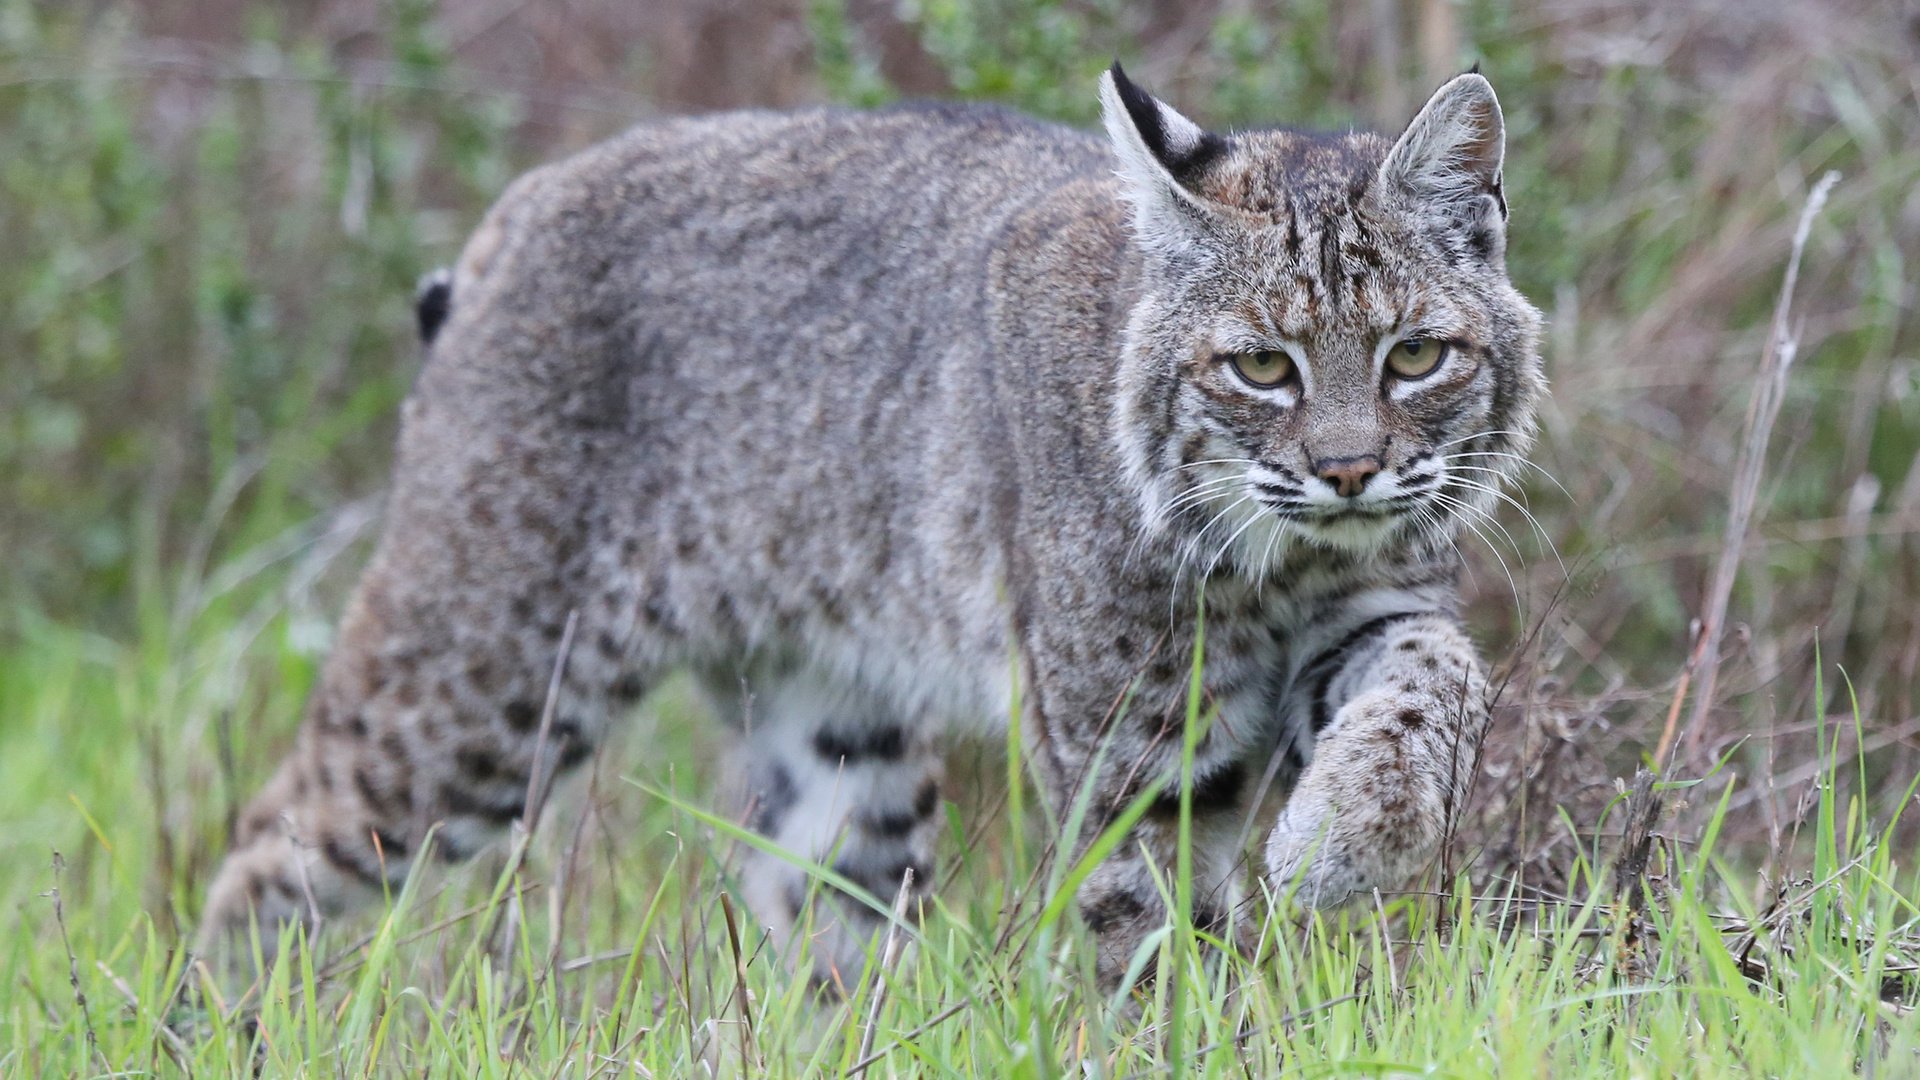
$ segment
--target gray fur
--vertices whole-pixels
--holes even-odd
[[[249,814],[209,899],[208,933],[342,909],[402,875],[431,823],[445,822],[441,851],[462,856],[512,818],[536,761],[583,759],[620,706],[680,666],[755,696],[748,782],[769,835],[793,836],[792,808],[811,806],[806,854],[841,853],[885,897],[894,869],[927,859],[933,830],[920,817],[936,732],[1003,724],[1015,702],[1057,808],[1090,782],[1099,813],[1114,814],[1147,785],[1176,783],[1200,591],[1205,590],[1206,700],[1217,712],[1194,763],[1202,921],[1217,922],[1233,901],[1239,827],[1267,774],[1292,794],[1267,846],[1272,884],[1315,906],[1405,883],[1431,854],[1470,771],[1486,716],[1485,677],[1456,616],[1454,533],[1482,514],[1528,441],[1538,395],[1537,313],[1507,284],[1498,105],[1477,74],[1444,86],[1398,147],[1376,135],[1207,134],[1128,83],[1116,67],[1103,84],[1108,140],[985,107],[740,113],[651,124],[516,182],[466,245],[404,420],[389,524],[351,605],[294,752]],[[1176,800],[1165,796],[1080,896],[1110,980],[1164,915],[1145,858],[1171,866]],[[1418,331],[1457,342],[1454,359],[1417,385],[1382,375],[1384,349]],[[1252,388],[1222,354],[1285,349],[1302,368],[1292,387]],[[769,926],[800,926],[777,865],[750,871],[750,902]],[[580,619],[547,742],[534,724],[570,610]],[[1378,470],[1352,499],[1337,495],[1325,465],[1367,456]],[[826,964],[857,958],[863,924],[840,922]]]

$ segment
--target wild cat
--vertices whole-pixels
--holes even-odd
[[[354,594],[293,750],[243,818],[207,903],[208,946],[257,921],[269,947],[286,924],[345,909],[404,879],[433,825],[435,858],[464,859],[523,812],[533,771],[570,771],[596,751],[614,718],[674,669],[691,669],[740,734],[752,828],[883,897],[928,893],[947,735],[1017,721],[1057,813],[1088,792],[1086,837],[1149,791],[1148,811],[1077,896],[1110,982],[1167,914],[1150,866],[1173,866],[1193,651],[1203,622],[1203,717],[1190,777],[1197,924],[1216,928],[1239,896],[1245,825],[1265,787],[1288,794],[1264,847],[1268,882],[1311,907],[1406,884],[1433,855],[1467,786],[1487,719],[1487,679],[1457,612],[1458,531],[1487,512],[1529,444],[1542,383],[1537,315],[1504,271],[1503,117],[1488,81],[1466,73],[1439,89],[1396,141],[1370,133],[1208,132],[1131,83],[1116,64],[1099,86],[1106,140],[993,108],[949,105],[738,113],[649,124],[514,183],[420,307],[428,358],[405,411],[386,530]],[[858,964],[878,918],[856,903],[808,916],[809,878],[784,860],[756,854],[743,871],[751,910],[784,943],[810,924],[817,975]]]

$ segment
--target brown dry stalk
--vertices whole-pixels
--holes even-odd
[[[569,612],[550,677],[535,744],[521,819],[514,823],[508,859],[500,878],[513,878],[518,886],[521,869],[549,793],[551,776],[546,751],[578,619],[576,609]],[[505,910],[491,921],[486,937],[494,942],[494,951],[502,969],[507,971],[522,916],[518,890],[506,897]]]
[[[1655,838],[1653,831],[1665,804],[1657,783],[1657,773],[1643,767],[1637,773],[1625,805],[1623,832],[1620,849],[1614,867],[1614,888],[1621,916],[1613,930],[1616,946],[1614,961],[1616,972],[1626,978],[1637,978],[1650,965],[1644,951],[1641,916],[1648,902],[1646,875],[1651,863]]]
[[[1742,445],[1734,474],[1728,522],[1701,619],[1695,646],[1680,677],[1654,757],[1664,770],[1671,766],[1680,711],[1696,672],[1700,681],[1686,729],[1689,747],[1696,744],[1706,714],[1712,706],[1727,608],[1747,540],[1771,434],[1783,402],[1786,383],[1799,346],[1799,330],[1791,321],[1791,303],[1811,226],[1840,177],[1831,170],[1816,183],[1802,209],[1793,237],[1786,271],[1776,303],[1771,330],[1747,414]]]
[[[747,957],[742,947],[738,919],[730,895],[723,889],[719,895],[734,966],[735,983],[733,998],[741,1017],[742,1049],[743,1059],[753,1063],[757,1073],[764,1073],[765,1065],[757,1050],[751,991],[748,986]]]
[[[98,1059],[105,1073],[112,1074],[113,1069],[100,1045],[88,1000],[81,983],[78,963],[66,926],[59,882],[65,869],[65,860],[57,850],[52,855],[54,885],[45,895],[51,899],[56,923],[68,963],[69,984],[83,1021],[85,1042]]]
[[[871,1057],[880,1015],[888,994],[890,974],[897,963],[903,948],[901,929],[905,921],[915,873],[910,866],[903,873],[893,906],[893,918],[889,925],[879,962],[879,968],[861,1041],[858,1060],[864,1061]]]
[[[970,996],[948,1006],[912,1030],[898,1037],[885,1049],[869,1055],[855,1063],[847,1072],[848,1077],[860,1076],[894,1050],[917,1038],[955,1016],[976,1002]]]

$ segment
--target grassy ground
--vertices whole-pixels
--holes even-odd
[[[295,1075],[797,1075],[868,1068],[876,1075],[1130,1075],[1176,1067],[1219,1076],[1398,1072],[1452,1075],[1804,1075],[1854,1068],[1873,1075],[1909,1075],[1920,1066],[1920,1023],[1910,1006],[1920,954],[1920,884],[1884,821],[1869,827],[1829,773],[1807,817],[1804,863],[1759,897],[1750,867],[1717,846],[1732,803],[1753,787],[1725,773],[1659,794],[1709,808],[1701,835],[1651,837],[1645,876],[1614,870],[1637,820],[1624,797],[1577,844],[1564,893],[1460,878],[1328,922],[1262,924],[1256,954],[1208,964],[1211,947],[1175,933],[1157,943],[1164,978],[1138,999],[1107,999],[1091,984],[1087,935],[1066,914],[1076,867],[1045,859],[1050,833],[1034,819],[1017,829],[993,796],[953,815],[944,850],[958,885],[927,910],[881,987],[871,969],[842,1000],[818,1000],[773,957],[731,897],[739,830],[709,812],[712,752],[670,696],[637,720],[636,739],[597,762],[593,779],[558,805],[523,860],[506,851],[450,876],[414,880],[382,914],[331,927],[264,986],[223,998],[180,952],[177,930],[220,827],[177,817],[221,802],[219,756],[153,746],[168,718],[215,709],[229,678],[287,687],[259,695],[262,712],[292,711],[307,663],[235,631],[135,648],[43,625],[14,653],[0,698],[11,719],[5,796],[8,926],[0,940],[0,1072],[19,1074]]]
[[[1540,1075],[1920,1073],[1912,784],[1920,754],[1920,304],[1911,254],[1920,250],[1920,40],[1891,4],[1412,4],[1398,20],[1336,4],[923,3],[904,15],[861,3],[777,3],[751,28],[691,3],[609,11],[398,0],[369,17],[350,4],[0,3],[0,733],[0,1074],[739,1074],[868,1071],[876,1075],[1359,1072]],[[785,973],[729,898],[738,836],[715,809],[720,741],[672,689],[650,702],[526,846],[409,886],[387,914],[340,923],[253,993],[209,994],[179,948],[236,810],[286,744],[346,589],[375,529],[395,407],[414,373],[406,296],[516,171],[663,108],[925,92],[996,98],[1081,123],[1090,116],[1092,75],[1117,52],[1137,76],[1211,123],[1399,121],[1438,76],[1479,58],[1508,109],[1515,276],[1548,312],[1555,400],[1526,501],[1545,539],[1516,511],[1474,553],[1476,626],[1511,675],[1470,823],[1424,888],[1330,923],[1261,925],[1255,954],[1217,963],[1185,933],[1160,940],[1163,977],[1140,999],[1105,1000],[1087,979],[1085,934],[1060,902],[1073,878],[1031,793],[1009,801],[1005,747],[962,747],[942,854],[951,880],[885,978],[821,1003]],[[1800,341],[1769,450],[1753,458],[1746,423],[1797,214],[1816,177],[1843,174],[1810,236],[1789,327]],[[1720,663],[1689,663],[1720,567],[1732,568]],[[1672,718],[1672,768],[1654,798],[1625,794]],[[1759,461],[1751,525],[1729,529],[1743,458]]]

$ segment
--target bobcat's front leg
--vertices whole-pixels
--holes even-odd
[[[1056,729],[1049,782],[1055,806],[1066,808],[1087,797],[1089,813],[1071,852],[1073,862],[1128,807],[1150,790],[1156,791],[1130,832],[1084,880],[1076,896],[1078,911],[1096,939],[1096,970],[1102,987],[1118,988],[1146,939],[1169,921],[1164,891],[1179,865],[1182,779],[1189,786],[1189,840],[1192,872],[1190,917],[1196,930],[1215,935],[1226,935],[1242,894],[1240,880],[1246,864],[1242,829],[1250,809],[1256,771],[1242,747],[1207,738],[1197,746],[1191,772],[1183,771],[1181,735],[1177,722],[1146,724],[1132,730],[1137,740],[1118,739],[1100,754],[1093,738],[1064,739]],[[1071,759],[1077,748],[1091,753]]]
[[[1313,909],[1336,906],[1358,892],[1403,887],[1435,853],[1467,792],[1488,716],[1486,679],[1472,643],[1453,618],[1435,613],[1382,616],[1351,634],[1339,653],[1316,664],[1305,684],[1315,728],[1312,756],[1267,843],[1268,878],[1275,891]]]

